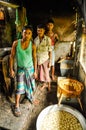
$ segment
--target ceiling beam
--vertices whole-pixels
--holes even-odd
[[[1,5],[13,8],[18,8],[20,6],[15,4],[14,4],[0,0],[0,3]]]

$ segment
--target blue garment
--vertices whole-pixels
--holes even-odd
[[[34,89],[35,91],[35,79],[33,78],[34,68],[32,67],[28,67],[30,68],[18,68],[17,77],[17,89],[16,94],[26,94],[27,98],[32,102],[33,98],[32,100],[33,94]]]

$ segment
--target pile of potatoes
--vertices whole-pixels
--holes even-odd
[[[61,110],[57,110],[59,111],[51,112],[45,116],[45,117],[41,123],[41,125],[40,130],[83,130],[83,129],[78,119],[72,114],[68,112]]]

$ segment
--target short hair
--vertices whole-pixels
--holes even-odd
[[[47,20],[47,24],[50,23],[54,24],[54,20],[51,18]]]
[[[33,32],[33,28],[32,25],[27,25],[23,27],[22,31],[29,29],[30,30]]]
[[[45,29],[45,25],[44,24],[40,24],[36,26],[38,27],[36,28],[41,28]]]

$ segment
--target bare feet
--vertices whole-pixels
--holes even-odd
[[[31,102],[35,105],[38,105],[40,101],[36,99]]]
[[[48,86],[48,92],[52,91],[51,90],[51,87]]]
[[[52,79],[53,81],[57,81],[57,77],[52,75]]]
[[[52,75],[52,79],[54,82],[55,78],[54,75]]]
[[[47,87],[47,84],[45,82],[42,87],[40,89],[41,91],[45,90],[43,89]]]
[[[42,87],[39,89],[42,91],[45,89],[43,88],[47,88],[50,93],[51,89],[50,82],[46,83],[44,83]]]

